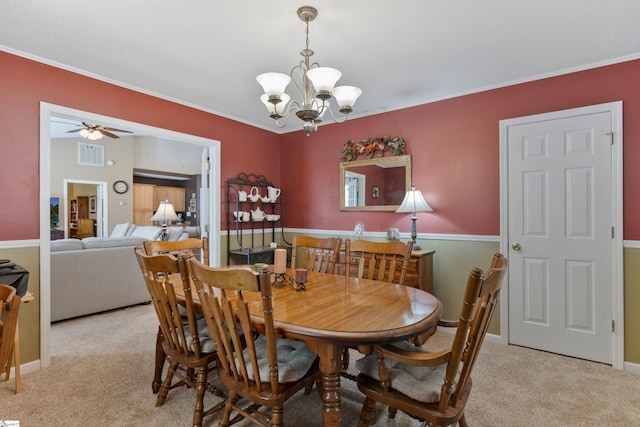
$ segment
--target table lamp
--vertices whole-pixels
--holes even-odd
[[[421,192],[412,186],[410,190],[406,194],[400,206],[395,212],[398,213],[412,213],[411,219],[412,221],[412,225],[411,238],[413,242],[413,250],[422,250],[416,241],[417,236],[416,223],[417,219],[416,212],[432,212],[433,210],[425,200]]]
[[[167,235],[167,225],[172,221],[178,221],[179,219],[172,204],[167,200],[161,201],[156,213],[152,216],[151,221],[162,222],[162,229],[161,240],[166,240],[168,236]]]

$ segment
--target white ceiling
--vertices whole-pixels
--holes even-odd
[[[364,93],[355,105],[353,117],[379,113],[482,90],[640,57],[640,1],[636,0],[390,0],[311,1],[249,0],[232,1],[194,0],[186,2],[162,0],[120,0],[98,1],[74,0],[3,0],[0,4],[0,49],[195,107],[276,132],[298,130],[302,125],[295,116],[284,130],[277,130],[258,98],[262,92],[254,77],[264,71],[288,72],[300,59],[305,40],[305,25],[296,15],[297,7],[309,4],[319,9],[318,18],[310,24],[310,48],[315,51],[314,59],[324,66],[336,67],[344,73],[339,83],[362,87]]]

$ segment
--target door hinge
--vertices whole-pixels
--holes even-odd
[[[611,238],[613,239],[615,237],[614,234],[614,226],[612,226],[611,229]]]
[[[612,132],[607,133],[608,136],[610,136],[610,144],[613,145],[614,143],[614,133]]]
[[[612,318],[611,323],[611,331],[614,332],[615,332],[615,322]]]

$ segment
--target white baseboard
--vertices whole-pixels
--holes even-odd
[[[20,369],[21,377],[26,374],[32,373],[37,371],[41,369],[40,359],[37,360],[25,363],[20,365]],[[14,378],[15,380],[15,367],[12,367],[10,373],[10,378]]]
[[[629,362],[624,362],[624,371],[630,372],[633,373],[640,375],[640,364]]]

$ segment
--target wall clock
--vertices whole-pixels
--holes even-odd
[[[119,194],[123,194],[127,192],[128,190],[128,185],[126,182],[122,181],[118,181],[114,182],[113,187],[114,191]]]

